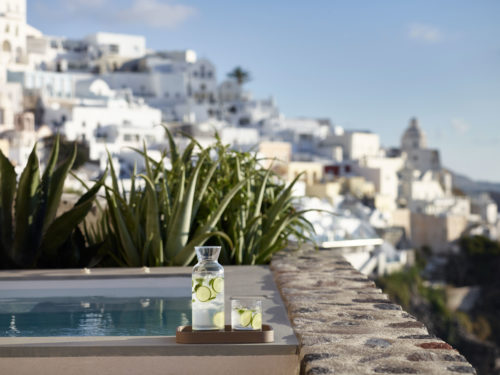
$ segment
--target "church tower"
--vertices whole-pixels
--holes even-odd
[[[413,117],[410,121],[410,123],[408,127],[403,134],[401,141],[401,150],[409,152],[407,151],[418,149],[423,149],[427,148],[427,140],[424,132],[419,126],[417,118]]]

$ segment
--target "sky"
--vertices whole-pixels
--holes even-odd
[[[429,147],[440,149],[443,166],[475,179],[500,182],[500,1],[424,0],[314,0],[310,1],[278,0],[229,1],[220,0],[28,0],[28,22],[45,34],[78,38],[97,31],[103,31],[145,35],[148,47],[155,50],[194,49],[199,57],[209,58],[216,66],[219,81],[237,65],[250,72],[252,79],[245,87],[257,97],[266,98],[272,96],[285,116],[327,118],[346,129],[364,129],[379,133],[384,147],[399,146],[401,135],[414,115],[426,133]]]

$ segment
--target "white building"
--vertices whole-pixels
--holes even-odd
[[[14,127],[14,121],[15,115],[21,113],[23,109],[22,104],[23,104],[22,85],[15,83],[2,83],[0,80],[0,129],[4,130],[10,128]]]
[[[260,139],[259,134],[257,130],[252,128],[240,128],[228,126],[221,130],[220,135],[221,141],[225,144],[230,144],[233,148],[241,151],[245,151],[256,150]]]
[[[28,112],[16,114],[13,126],[9,129],[4,130],[0,132],[0,138],[8,142],[8,151],[7,156],[14,165],[21,167],[25,165],[32,150],[33,146],[38,139],[51,135],[51,132],[45,127],[35,130],[33,113]]]
[[[407,167],[410,169],[416,169],[424,172],[428,170],[432,170],[437,171],[441,169],[440,157],[439,156],[439,151],[435,149],[427,149],[427,142],[425,134],[420,127],[416,118],[411,118],[409,126],[405,131],[401,139],[401,150],[407,154]]]
[[[134,142],[135,147],[141,147],[143,139],[149,143],[163,139],[164,131],[161,125],[161,112],[157,109],[152,108],[133,97],[129,91],[113,91],[103,80],[98,79],[79,83],[77,91],[81,99],[68,103],[62,104],[58,102],[53,102],[45,109],[45,122],[61,132],[70,140],[76,140],[88,142],[90,150],[90,159],[99,160],[104,152],[102,144],[122,141],[127,142]]]
[[[196,59],[195,51],[187,50],[185,51],[159,52],[127,63],[117,72],[107,74],[101,77],[114,89],[130,88],[135,96],[142,97],[150,105],[161,110],[165,121],[194,121],[201,123],[220,114],[217,98],[216,68],[208,59]]]
[[[0,66],[5,66],[11,64],[20,64],[26,62],[26,0],[2,0],[0,3]]]
[[[97,59],[107,55],[115,55],[120,56],[126,59],[131,59],[143,57],[146,53],[146,42],[145,37],[137,35],[133,35],[113,33],[99,32],[87,36],[83,39],[88,43],[89,49],[89,53],[93,59]]]
[[[379,152],[379,156],[363,156],[353,167],[354,174],[364,177],[368,181],[373,182],[375,186],[375,190],[377,194],[376,199],[376,207],[384,211],[391,211],[396,209],[396,201],[399,195],[399,181],[398,174],[404,165],[404,159],[401,157],[388,157]]]
[[[352,160],[358,160],[364,157],[377,156],[379,155],[380,145],[380,139],[379,135],[368,131],[360,131],[354,130],[350,131],[340,129],[342,128],[337,127],[334,133],[329,135],[322,141],[321,145],[323,150],[328,147],[332,148],[341,147],[343,151],[343,159]]]
[[[486,192],[482,194],[476,195],[471,198],[471,212],[480,216],[482,220],[488,224],[495,224],[498,220],[498,206],[491,198]]]
[[[87,73],[78,73],[70,72],[64,73],[60,72],[37,70],[27,70],[25,71],[9,71],[7,75],[9,82],[19,83],[23,86],[25,93],[29,95],[40,96],[46,99],[68,99],[75,98],[77,95],[75,91],[78,81],[91,79],[92,75]]]
[[[293,159],[299,161],[312,161],[317,153],[317,146],[321,141],[327,137],[331,130],[331,124],[327,121],[319,119],[307,118],[290,118],[281,116],[267,121],[263,121],[263,126],[259,128],[264,137],[269,140],[288,142],[292,145],[292,151]]]

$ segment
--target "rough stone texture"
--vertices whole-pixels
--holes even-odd
[[[326,374],[439,374],[476,373],[473,367],[455,350],[448,344],[430,334],[424,325],[391,301],[373,282],[357,271],[335,250],[320,250],[303,249],[282,252],[274,256],[271,265],[276,282],[287,307],[289,317],[295,332],[300,341],[301,375]]]

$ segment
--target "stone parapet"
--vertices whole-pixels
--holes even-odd
[[[445,342],[430,334],[425,326],[403,310],[400,306],[391,302],[373,282],[356,270],[336,250],[314,250],[305,248],[297,251],[289,250],[276,254],[273,258],[271,265],[275,280],[285,302],[290,320],[300,343],[301,374],[309,375],[322,374],[343,374],[347,375],[366,374],[476,374],[475,370],[459,352]]]

